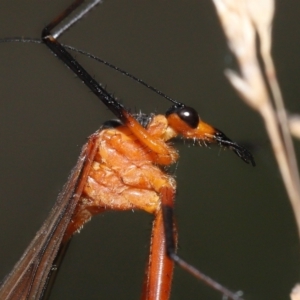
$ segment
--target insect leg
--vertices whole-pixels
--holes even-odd
[[[167,254],[166,249],[172,247],[174,254],[176,250],[177,238],[173,232],[174,225],[171,226],[171,232],[165,228],[164,215],[163,209],[159,209],[155,216],[153,223],[151,243],[148,268],[146,275],[142,300],[151,299],[152,300],[165,299],[169,299],[173,274],[174,263]],[[169,206],[173,208],[175,191],[170,188],[166,189],[162,188],[161,198],[167,198],[162,200],[164,202],[168,202]],[[167,238],[166,233],[172,237]],[[173,244],[171,246],[167,243]]]
[[[176,236],[176,230],[174,220],[174,204],[173,206],[174,192],[168,187],[162,187],[161,192],[161,208],[163,217],[166,252],[165,252],[167,256],[183,269],[201,281],[202,281],[212,288],[220,292],[229,299],[236,300],[243,300],[238,294],[231,291],[208,276],[201,272],[196,268],[192,265],[188,263],[176,254],[177,243]]]

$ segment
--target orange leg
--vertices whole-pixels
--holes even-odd
[[[149,261],[145,276],[142,296],[142,300],[168,300],[170,296],[173,273],[174,263],[168,256],[168,249],[171,245],[172,251],[175,251],[177,240],[175,237],[174,226],[173,220],[165,217],[165,208],[173,210],[174,198],[174,191],[169,188],[162,188],[161,195],[161,209],[155,214],[155,218],[153,222]],[[164,225],[168,222],[168,226]]]

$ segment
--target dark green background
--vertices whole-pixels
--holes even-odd
[[[299,280],[300,252],[293,216],[261,119],[238,98],[223,75],[223,69],[233,65],[211,1],[127,1],[107,0],[63,36],[61,41],[96,54],[143,79],[175,98],[196,108],[203,119],[219,128],[235,140],[253,145],[257,167],[253,168],[245,164],[231,152],[179,145],[181,157],[177,166],[178,196],[176,202],[176,213],[179,231],[179,254],[207,274],[234,290],[243,290],[247,299],[287,299],[291,288]],[[44,46],[29,44],[0,44],[0,51],[0,171],[0,278],[8,273],[22,253],[47,215],[67,178],[87,137],[112,115]],[[144,212],[112,213],[96,216],[73,241],[58,278],[52,299],[139,299],[152,219]],[[274,30],[274,58],[287,107],[291,112],[300,111],[300,53],[299,1],[278,1]],[[71,1],[1,1],[0,10],[0,37],[14,36],[39,37],[42,28]],[[169,107],[169,103],[142,87],[94,62],[79,56],[80,60],[95,77],[134,111],[163,112]],[[219,295],[176,267],[171,299],[222,299]],[[296,141],[296,146],[299,157],[300,143]]]

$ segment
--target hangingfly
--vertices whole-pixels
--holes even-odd
[[[53,30],[84,2],[77,0],[43,29],[42,42],[79,77],[94,94],[115,114],[118,119],[107,122],[95,133],[90,136],[80,155],[77,163],[49,215],[22,257],[0,287],[0,299],[39,299],[44,296],[50,276],[69,240],[93,215],[110,210],[127,210],[138,209],[153,214],[154,218],[152,228],[150,252],[142,292],[142,299],[169,299],[170,294],[174,263],[231,299],[242,299],[238,294],[232,292],[207,276],[181,258],[177,253],[177,232],[174,220],[174,200],[176,192],[176,181],[164,169],[178,161],[179,154],[169,141],[178,136],[196,143],[214,144],[230,149],[246,163],[255,165],[254,159],[249,151],[231,140],[219,130],[201,120],[196,110],[159,92],[173,104],[165,114],[150,115],[132,114],[90,75],[57,40],[58,36],[83,16],[100,1],[94,1],[86,6],[74,17],[52,34]]]

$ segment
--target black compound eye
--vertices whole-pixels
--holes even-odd
[[[177,114],[179,118],[183,121],[190,127],[193,129],[197,128],[198,125],[200,120],[199,116],[196,110],[190,107],[189,107],[182,104],[180,105],[174,105],[168,109],[167,113],[166,111],[166,116],[168,116],[172,114]]]
[[[178,109],[177,114],[180,118],[182,120],[193,129],[198,127],[199,121],[199,116],[196,110],[190,107],[188,107],[184,106],[184,107]]]

